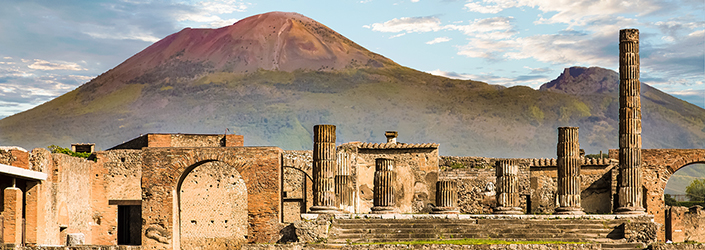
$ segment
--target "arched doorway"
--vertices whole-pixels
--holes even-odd
[[[185,249],[230,249],[237,248],[246,242],[248,226],[247,188],[243,179],[240,174],[234,167],[219,161],[209,161],[195,164],[182,178],[178,186],[179,212],[180,248]]]
[[[686,197],[686,187],[690,185],[696,179],[700,180],[705,179],[705,162],[694,162],[676,169],[676,170],[669,178],[664,190],[664,196],[671,199],[670,205],[668,200],[666,200],[665,228],[666,234],[666,239],[673,242],[696,241],[696,242],[705,241],[705,236],[701,232],[705,231],[705,216],[702,215],[702,208],[692,207],[698,201],[702,201],[702,199],[696,201]]]
[[[678,201],[688,201],[687,197],[685,197],[685,192],[686,188],[693,180],[698,179],[705,179],[705,163],[692,163],[679,168],[676,172],[672,174],[668,181],[664,190],[664,194],[668,194],[672,197]]]

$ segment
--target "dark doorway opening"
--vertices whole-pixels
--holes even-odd
[[[118,222],[117,231],[118,245],[141,245],[141,231],[142,227],[141,222],[141,205],[118,205],[118,214],[117,218]]]

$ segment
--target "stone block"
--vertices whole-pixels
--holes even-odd
[[[82,233],[68,233],[67,236],[66,245],[69,246],[75,246],[84,245],[85,243],[85,235]]]

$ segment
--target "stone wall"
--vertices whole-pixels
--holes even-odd
[[[454,179],[458,181],[459,195],[459,205],[461,213],[478,214],[492,213],[492,209],[496,204],[495,191],[495,183],[496,179],[494,165],[499,158],[441,156],[440,161],[441,172],[439,179]],[[519,189],[521,205],[525,213],[544,214],[553,214],[556,207],[557,171],[555,159],[516,159],[519,165]],[[606,159],[601,160],[593,159],[583,159],[583,165],[581,169],[581,190],[582,207],[586,213],[609,214],[612,210],[613,180],[616,176],[612,175],[617,163]]]
[[[356,194],[356,213],[370,213],[370,208],[374,206],[373,201],[375,158],[385,158],[394,159],[396,176],[395,197],[395,205],[399,213],[429,213],[435,201],[435,184],[438,179],[438,152],[437,148],[379,149],[371,149],[359,148],[356,152],[350,151],[354,156],[349,157],[355,161],[352,172]]]
[[[145,134],[109,149],[109,150],[120,149],[141,149],[147,147],[235,147],[244,145],[244,137],[241,135],[236,135],[230,134],[226,135],[222,134]]]
[[[286,151],[282,154],[283,164],[283,184],[282,188],[283,208],[283,221],[288,223],[300,220],[300,214],[306,211],[313,203],[313,196],[312,189],[313,185],[312,178],[312,150],[305,151]]]
[[[567,250],[597,250],[602,249],[600,244],[509,244],[487,245],[467,245],[433,244],[420,244],[416,245],[406,244],[384,244],[382,245],[345,245],[340,249],[349,250],[362,250],[366,249],[381,250],[413,249],[424,250],[438,249],[457,250],[493,250],[497,249],[528,250],[552,250],[556,249]],[[246,245],[241,249],[246,250],[295,250],[320,249],[320,246],[315,245],[295,244],[287,244],[285,245]]]
[[[454,180],[458,183],[459,197],[458,205],[461,213],[474,214],[491,214],[496,206],[496,173],[494,165],[498,158],[441,156],[439,165],[441,169],[439,180],[446,180],[450,179]],[[527,212],[527,196],[531,194],[529,187],[529,162],[526,160],[519,159],[518,190],[520,194],[520,204],[525,213]]]
[[[668,214],[666,224],[666,237],[673,242],[705,242],[705,210],[700,206],[694,206],[690,208],[682,207],[668,207],[667,212]]]
[[[55,208],[53,211],[58,214],[58,222],[61,233],[59,236],[60,244],[65,244],[65,234],[72,233],[83,233],[86,237],[88,244],[92,243],[94,239],[92,232],[93,227],[98,227],[102,225],[109,227],[113,230],[114,224],[111,220],[104,218],[102,214],[93,211],[91,204],[93,198],[92,183],[94,179],[92,169],[94,162],[81,158],[74,157],[58,153],[52,155],[53,160],[56,167],[55,171],[59,176],[55,183],[52,183],[57,196],[51,198],[55,200]],[[107,233],[116,233],[114,230]],[[66,227],[64,230],[60,229]]]
[[[148,148],[143,151],[142,186],[142,216],[144,221],[142,245],[144,249],[158,249],[179,248],[180,238],[178,229],[179,221],[178,209],[179,199],[176,193],[180,191],[180,183],[193,169],[204,163],[214,161],[223,162],[240,173],[247,189],[248,226],[247,240],[251,242],[268,243],[276,242],[280,237],[279,232],[284,226],[280,224],[281,202],[281,158],[282,150],[274,147],[232,147],[230,148]],[[204,205],[203,209],[210,209]]]

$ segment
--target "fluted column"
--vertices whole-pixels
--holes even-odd
[[[436,182],[436,198],[435,196],[436,206],[432,209],[432,213],[437,214],[458,214],[459,210],[456,204],[458,197],[457,183],[452,180],[443,180]]]
[[[395,194],[394,189],[396,182],[396,174],[394,171],[394,159],[378,158],[376,160],[376,167],[374,177],[374,192],[373,196],[374,202],[374,207],[371,208],[372,212],[377,214],[388,213],[395,213]]]
[[[619,154],[618,207],[615,212],[618,214],[643,214],[645,210],[642,203],[641,152],[641,119],[640,88],[639,29],[625,29],[620,31],[619,58],[620,86],[619,87],[620,104],[619,115]]]
[[[337,173],[335,176],[335,185],[336,207],[341,210],[350,213],[354,212],[353,198],[354,194],[353,179],[351,174],[350,167],[351,162],[350,155],[343,151],[339,151],[337,158]]]
[[[584,214],[583,210],[581,206],[580,170],[582,163],[580,156],[579,135],[579,127],[558,127],[557,161],[558,182],[557,186],[558,206],[555,210],[555,214]]]
[[[496,176],[496,192],[497,206],[494,210],[494,214],[523,214],[520,204],[518,186],[518,165],[516,160],[506,159],[502,159],[495,162]]]
[[[336,157],[335,142],[336,138],[335,131],[336,127],[333,125],[314,125],[314,132],[313,165],[313,206],[309,209],[313,213],[337,213],[338,211],[335,206],[335,177]]]

